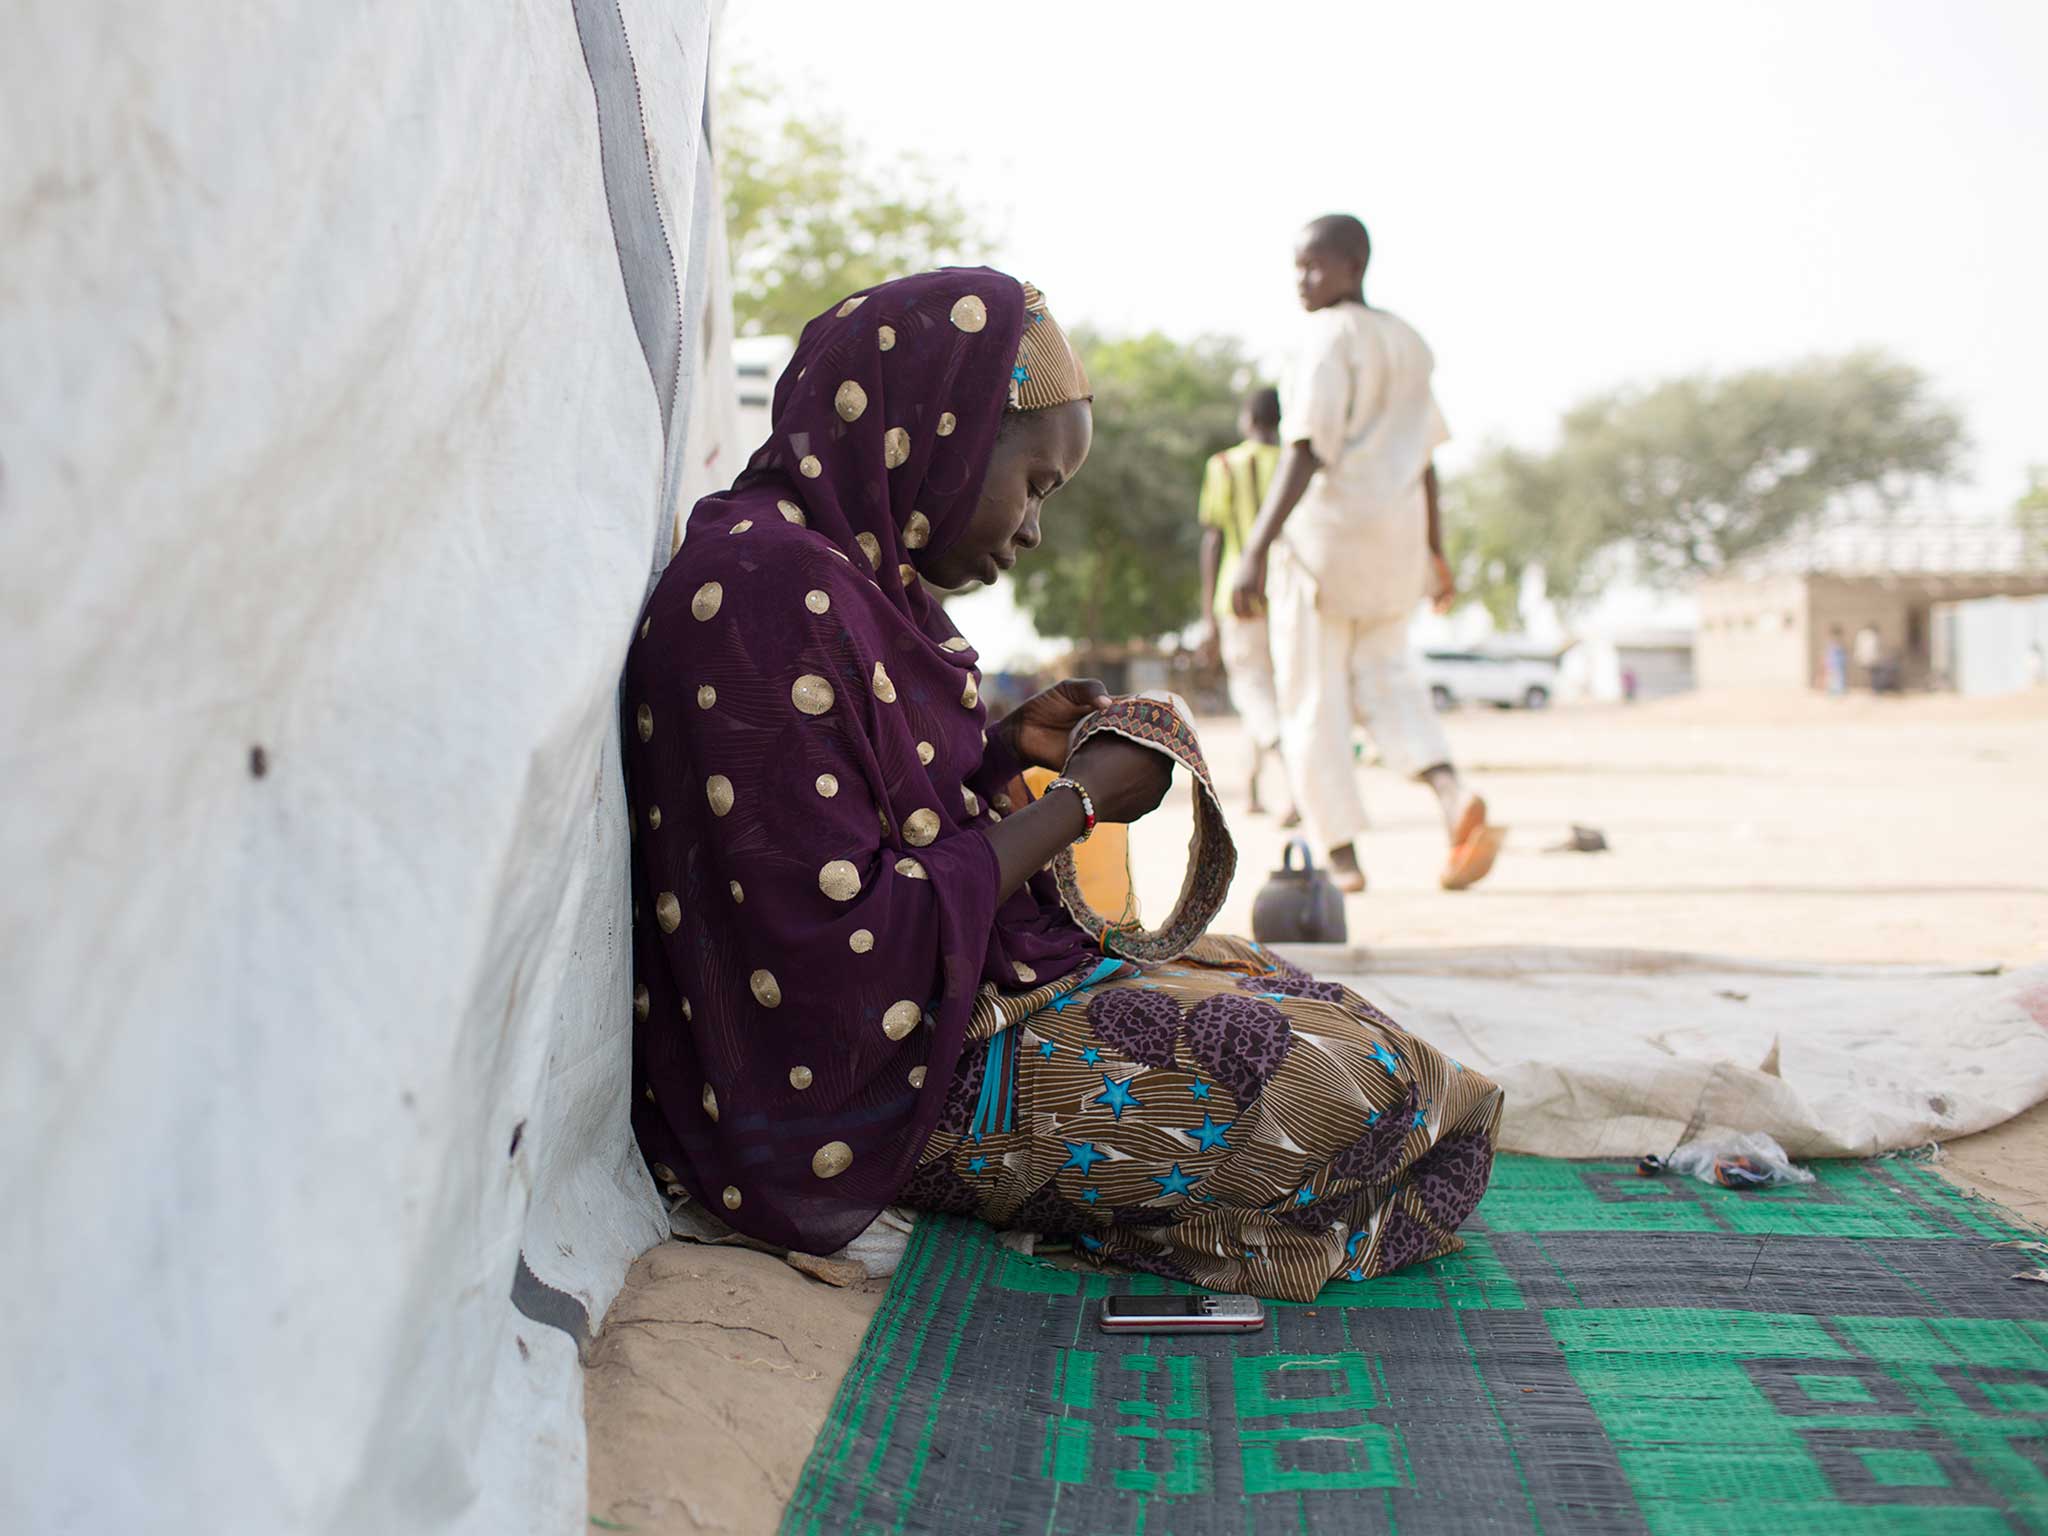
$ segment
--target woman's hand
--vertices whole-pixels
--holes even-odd
[[[1074,728],[1084,719],[1112,702],[1107,690],[1098,679],[1067,679],[1030,698],[996,726],[1023,766],[1059,770],[1067,763],[1068,740]]]
[[[1065,763],[1064,774],[1082,783],[1092,797],[1099,822],[1132,823],[1160,805],[1172,782],[1173,760],[1163,753],[1139,745],[1106,731],[1087,740]]]

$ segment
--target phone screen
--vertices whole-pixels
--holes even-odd
[[[1163,1296],[1111,1296],[1104,1299],[1103,1308],[1105,1315],[1118,1318],[1141,1317],[1192,1318],[1216,1315],[1212,1305],[1223,1298],[1197,1295]]]
[[[1111,1296],[1103,1300],[1099,1323],[1106,1330],[1171,1331],[1256,1330],[1265,1322],[1264,1305],[1252,1296],[1202,1293],[1193,1295]]]

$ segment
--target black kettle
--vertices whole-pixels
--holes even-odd
[[[1272,874],[1255,899],[1252,916],[1253,937],[1261,943],[1345,943],[1348,931],[1342,895],[1324,872],[1314,866],[1307,844],[1299,838],[1291,840],[1283,854],[1283,866]],[[1295,853],[1300,853],[1301,867],[1295,868]]]

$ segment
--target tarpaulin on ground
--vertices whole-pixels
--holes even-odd
[[[2048,965],[1992,974],[1915,966],[1807,965],[1647,951],[1532,947],[1367,951],[1300,944],[1285,952],[1318,974],[1343,979],[1421,1037],[1497,1081],[1506,1092],[1502,1147],[1556,1158],[1664,1155],[1683,1137],[1766,1131],[1796,1157],[1869,1156],[1986,1130],[2048,1098]]]
[[[680,507],[735,468],[725,324],[704,323],[722,253],[704,107],[714,0],[449,0],[294,7],[31,0],[10,10],[0,73],[0,263],[0,916],[9,1021],[0,1045],[0,1166],[8,1240],[0,1345],[0,1529],[29,1532],[565,1532],[585,1529],[581,1394],[572,1332],[606,1306],[630,1259],[666,1230],[625,1123],[630,924],[614,691],[626,645]]]

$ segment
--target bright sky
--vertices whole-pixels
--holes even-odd
[[[1001,265],[1042,285],[1060,317],[1119,331],[1237,334],[1270,359],[1284,355],[1293,321],[1291,235],[1309,215],[1356,211],[1376,239],[1367,297],[1415,322],[1438,353],[1438,393],[1457,436],[1448,467],[1491,436],[1539,445],[1577,397],[1621,382],[1879,344],[1924,367],[1967,415],[1977,484],[1948,498],[1958,512],[2002,511],[2048,445],[2048,2],[1855,3],[1247,4],[934,0],[730,0],[723,46],[799,96],[840,110],[876,157],[923,153],[987,216]]]

